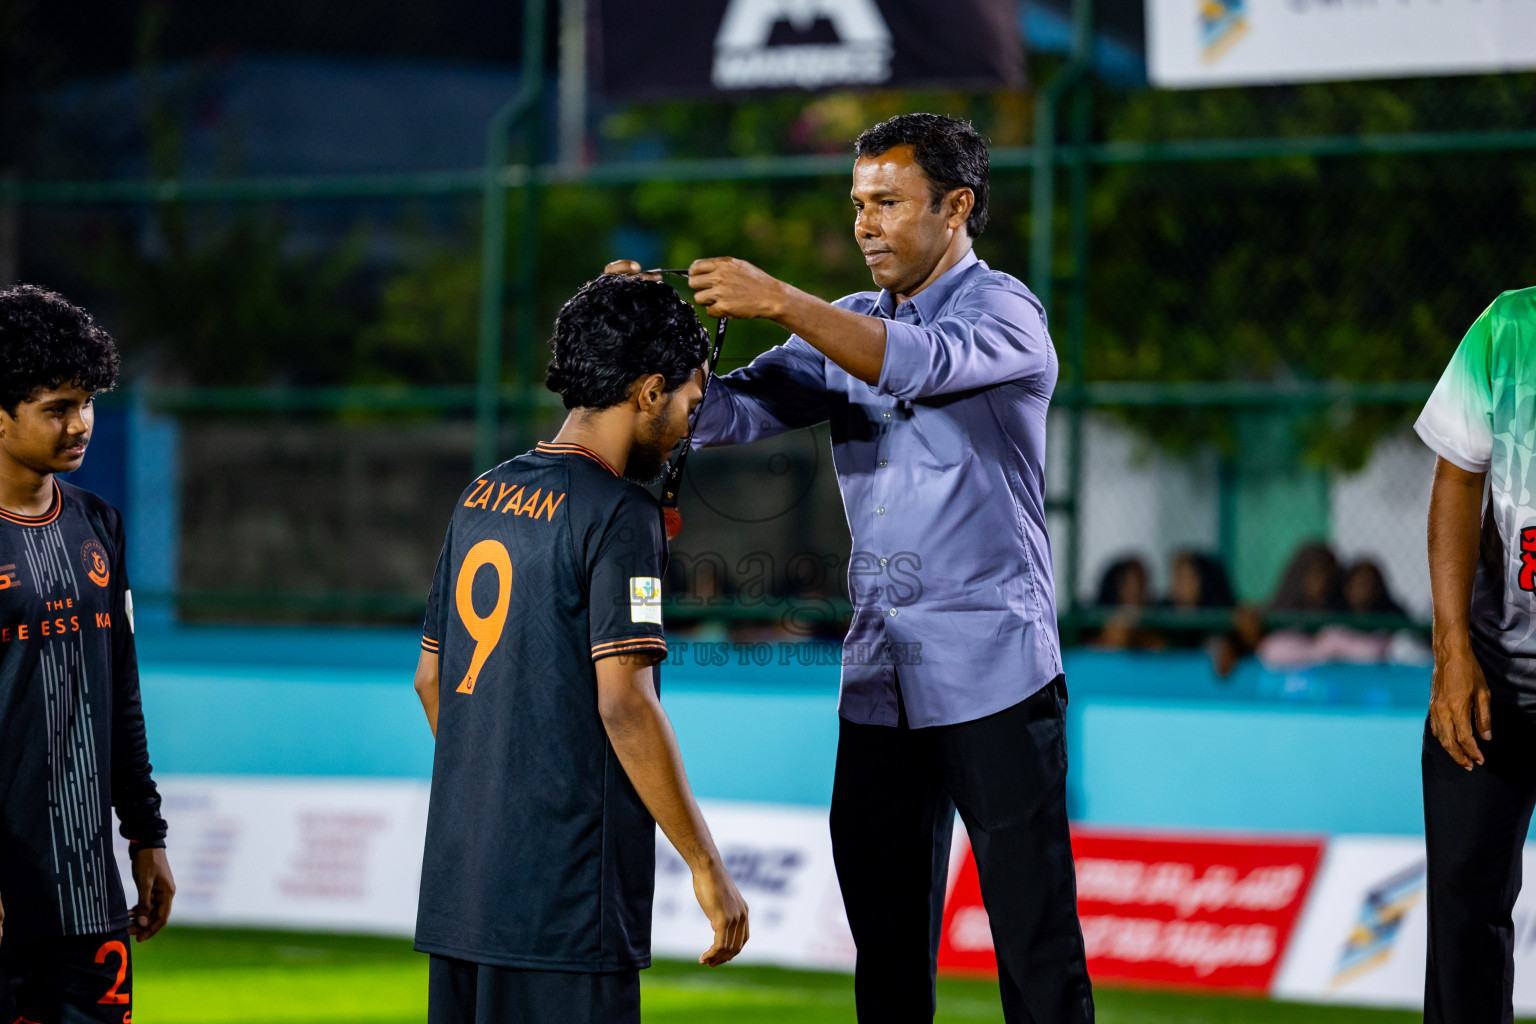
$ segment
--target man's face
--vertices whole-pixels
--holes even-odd
[[[93,393],[73,385],[42,389],[18,405],[14,415],[0,408],[0,450],[13,461],[39,474],[63,473],[78,469],[83,461],[94,423]]]
[[[851,198],[856,212],[855,235],[876,285],[904,298],[920,288],[941,260],[953,235],[949,223],[950,203],[943,201],[934,210],[930,181],[916,161],[911,147],[903,144],[878,155],[859,157],[854,166]]]
[[[625,478],[641,484],[652,484],[658,479],[669,455],[688,432],[690,417],[702,398],[707,369],[700,367],[689,381],[675,391],[666,394],[650,419],[643,426],[634,441],[624,473]]]

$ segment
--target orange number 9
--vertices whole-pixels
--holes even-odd
[[[478,675],[499,640],[509,612],[513,572],[507,548],[498,541],[488,539],[478,543],[469,550],[461,566],[456,587],[456,603],[458,612],[468,632],[476,644],[468,671],[457,688],[458,693],[473,694]],[[473,587],[475,578],[480,568],[487,565],[495,569],[497,577],[497,600],[489,615],[482,617],[476,612],[473,602]]]

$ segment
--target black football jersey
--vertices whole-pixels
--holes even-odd
[[[95,934],[125,928],[129,920],[110,835],[112,809],[116,808],[124,837],[146,846],[163,846],[166,831],[148,757],[132,626],[132,605],[125,566],[123,521],[116,509],[92,493],[56,482],[53,508],[43,516],[23,517],[0,511],[0,898],[5,906],[5,943],[28,937]]]
[[[543,970],[612,971],[648,966],[654,873],[654,824],[609,744],[598,710],[595,660],[614,654],[666,655],[659,599],[665,543],[658,501],[583,446],[542,442],[534,451],[508,461],[474,481],[457,502],[430,593],[422,647],[439,655],[439,703],[436,744],[416,935],[417,950],[491,965]]]

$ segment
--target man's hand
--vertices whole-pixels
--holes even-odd
[[[168,921],[175,889],[165,850],[161,848],[140,848],[132,857],[132,874],[138,890],[138,902],[131,910],[130,933],[141,943],[158,933]]]
[[[695,292],[694,302],[704,306],[711,316],[741,319],[763,319],[776,320],[783,316],[790,292],[788,286],[750,263],[736,258],[721,257],[696,260],[690,265],[688,283]]]
[[[631,260],[615,260],[604,266],[603,275],[626,274],[639,274],[644,269],[638,262]],[[658,274],[644,275],[647,280],[662,281],[662,276]]]
[[[1490,691],[1481,667],[1469,648],[1461,647],[1445,654],[1437,651],[1433,670],[1429,720],[1433,734],[1452,758],[1467,771],[1485,762],[1476,739],[1492,740]]]
[[[696,898],[714,930],[714,940],[710,948],[701,955],[699,962],[707,966],[719,966],[733,959],[742,949],[749,938],[748,907],[733,881],[722,866],[714,866],[693,872],[693,882]]]

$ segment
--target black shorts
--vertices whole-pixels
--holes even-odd
[[[131,1024],[132,977],[129,932],[125,929],[113,933],[40,939],[6,935],[0,943],[0,1021],[4,1024],[73,1024],[77,1022],[100,1022],[104,1024]]]
[[[430,958],[428,1024],[640,1024],[640,991],[638,970],[610,973],[574,973],[500,968],[434,955]]]

